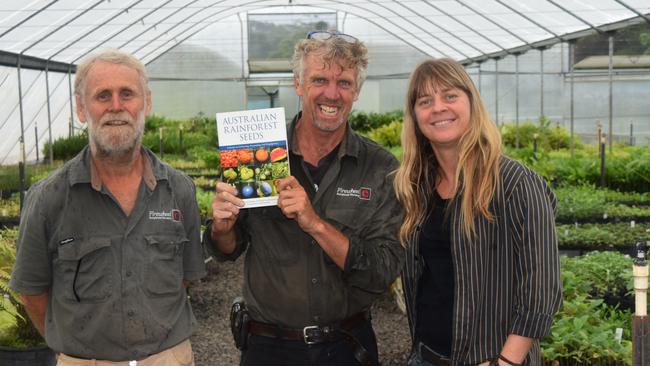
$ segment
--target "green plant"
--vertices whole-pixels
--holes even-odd
[[[629,310],[621,310],[621,305],[630,300],[632,259],[628,256],[612,252],[593,252],[580,257],[561,257],[564,302],[553,323],[550,336],[541,339],[542,354],[546,365],[556,361],[561,365],[631,365],[631,341],[630,324],[631,314]],[[618,327],[623,331],[619,340],[616,335]]]
[[[202,218],[212,218],[212,201],[216,192],[212,191],[204,191],[203,189],[197,188],[196,191],[196,197],[199,208],[200,213]]]
[[[587,185],[581,185],[577,186],[567,186],[554,189],[558,200],[558,216],[557,218],[559,222],[595,222],[616,220],[620,221],[639,220],[646,221],[650,220],[650,196],[646,193],[623,193],[616,191],[605,189],[597,189]]]
[[[550,336],[541,339],[542,355],[546,363],[557,362],[561,365],[573,366],[583,365],[604,366],[617,365],[626,366],[631,365],[631,339],[629,324],[631,315],[629,311],[620,311],[615,307],[608,306],[598,299],[589,299],[583,296],[565,301],[552,326]],[[623,329],[622,337],[619,341],[616,336],[617,327]]]
[[[541,150],[534,159],[531,148],[515,149],[511,147],[505,147],[506,154],[520,161],[543,176],[547,181],[562,185],[580,185],[587,184],[599,187],[601,178],[600,167],[600,158],[594,146],[584,146],[583,148],[575,150],[572,155],[569,150]],[[650,191],[650,149],[642,147],[618,147],[615,152],[606,156],[606,164],[605,175],[607,187],[614,190],[644,192]]]
[[[18,236],[18,229],[0,229],[0,292],[3,296],[0,300],[0,345],[12,347],[31,347],[44,344],[44,341],[29,319],[25,309],[21,302],[17,293],[10,289],[8,285],[10,278],[10,274],[16,258],[15,242]]]
[[[220,169],[220,155],[216,147],[197,146],[192,148],[187,151],[187,154],[189,158],[195,161],[199,160],[203,162],[204,167]]]
[[[400,110],[384,113],[368,113],[356,111],[353,111],[348,118],[348,120],[353,130],[362,133],[368,132],[372,130],[388,124],[396,120],[402,120],[403,116],[403,112]]]
[[[629,223],[610,223],[604,224],[557,225],[557,232],[558,244],[560,248],[565,249],[602,250],[609,250],[616,249],[623,250],[631,248],[640,238],[646,239],[650,239],[650,235],[647,230],[650,230],[650,224],[636,224],[634,228],[631,228]]]
[[[0,199],[0,217],[11,218],[20,217],[20,209],[19,194],[15,193],[8,199]]]
[[[400,137],[401,137],[402,124],[403,124],[401,120],[395,120],[387,124],[369,131],[368,136],[373,140],[383,146],[389,148],[399,146],[401,145]]]
[[[572,299],[584,296],[593,299],[605,299],[605,302],[612,306],[621,305],[621,300],[632,297],[632,260],[629,256],[614,252],[603,252],[593,251],[583,256],[577,257],[561,257],[561,264],[564,290],[563,294],[565,299]]]
[[[54,159],[63,160],[69,160],[80,152],[88,143],[88,137],[87,130],[84,129],[81,133],[70,137],[62,137],[55,140],[52,145],[52,148]],[[49,159],[49,141],[43,145],[43,152],[44,160]]]
[[[62,164],[58,160],[53,166],[42,164],[33,164],[25,165],[25,188],[28,188],[30,185],[47,176],[57,167]],[[13,165],[9,166],[4,166],[0,167],[0,191],[4,190],[11,191],[18,191],[19,187],[19,169],[17,165]]]
[[[552,126],[552,122],[545,116],[540,116],[538,122],[528,121],[524,122],[517,126],[513,123],[503,124],[500,128],[503,142],[506,147],[531,147],[536,143],[539,150],[548,150],[567,149],[571,147],[571,137],[569,132],[565,129],[558,126],[556,127]],[[582,143],[574,136],[573,141],[574,147],[580,147]]]

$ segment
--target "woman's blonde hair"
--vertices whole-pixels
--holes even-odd
[[[454,60],[444,58],[424,61],[416,67],[410,78],[407,94],[401,140],[403,151],[403,161],[396,174],[394,185],[397,197],[405,211],[405,217],[400,229],[400,239],[405,246],[408,238],[423,219],[434,191],[436,183],[438,164],[429,140],[423,135],[418,126],[414,108],[417,99],[425,95],[432,95],[433,90],[443,90],[449,88],[458,88],[466,93],[470,102],[470,125],[458,142],[459,158],[455,175],[456,187],[453,200],[461,200],[460,211],[453,214],[459,215],[463,231],[467,238],[471,238],[475,232],[474,220],[480,215],[489,220],[494,219],[489,206],[499,186],[499,160],[501,153],[501,138],[498,130],[488,113],[473,82],[462,66]]]

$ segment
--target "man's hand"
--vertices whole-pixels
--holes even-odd
[[[322,223],[322,221],[315,211],[305,190],[300,184],[295,177],[291,176],[276,181],[276,186],[279,193],[278,202],[278,206],[285,216],[296,221],[303,231],[309,234],[313,234]]]
[[[216,193],[212,203],[212,216],[213,220],[211,230],[211,237],[213,242],[220,251],[228,254],[233,252],[235,248],[235,244],[236,240],[233,228],[239,214],[240,208],[244,206],[244,201],[236,196],[236,189],[232,186],[226,183],[218,182],[216,186]]]
[[[305,190],[293,176],[289,177],[281,179],[276,182],[276,186],[279,193],[278,206],[285,216],[296,221],[302,230],[311,236],[340,269],[344,269],[345,263],[349,248],[349,240],[344,234],[321,218],[315,211]]]

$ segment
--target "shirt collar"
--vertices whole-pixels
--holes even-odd
[[[346,132],[340,144],[338,154],[338,158],[340,159],[345,156],[350,156],[356,158],[359,156],[360,144],[360,136],[353,131],[349,122],[346,122]],[[293,154],[297,155],[301,155],[298,149],[297,141],[293,141],[297,136],[295,130],[302,114],[302,110],[292,120],[287,130],[287,135],[290,149]]]
[[[70,171],[68,180],[70,186],[80,183],[89,183],[95,191],[100,191],[103,183],[92,160],[89,146],[86,146],[76,157],[71,160]],[[143,179],[147,187],[152,191],[155,189],[158,180],[166,180],[168,177],[167,172],[163,165],[149,149],[142,147],[141,152],[144,162]]]

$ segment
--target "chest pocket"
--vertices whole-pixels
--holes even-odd
[[[144,236],[147,243],[147,255],[149,259],[145,269],[145,289],[148,295],[152,297],[175,295],[181,294],[183,275],[183,253],[185,245],[190,242],[186,237],[175,234],[161,235]]]
[[[355,234],[359,235],[362,226],[366,217],[364,217],[364,208],[333,207],[333,208],[326,208],[326,215],[330,222],[338,229],[345,233]]]
[[[58,258],[55,263],[55,276],[59,277],[54,283],[64,287],[53,291],[56,295],[60,294],[65,300],[86,303],[98,303],[106,301],[111,295],[113,285],[112,280],[114,258],[111,249],[111,243],[109,237],[94,237],[75,241],[59,246],[58,251]]]
[[[255,237],[254,242],[256,243],[248,250],[258,251],[265,260],[267,259],[273,263],[282,266],[295,264],[299,261],[302,244],[307,240],[305,235],[296,222],[287,218],[277,206],[271,206],[258,209],[249,216],[249,228],[251,235]]]

